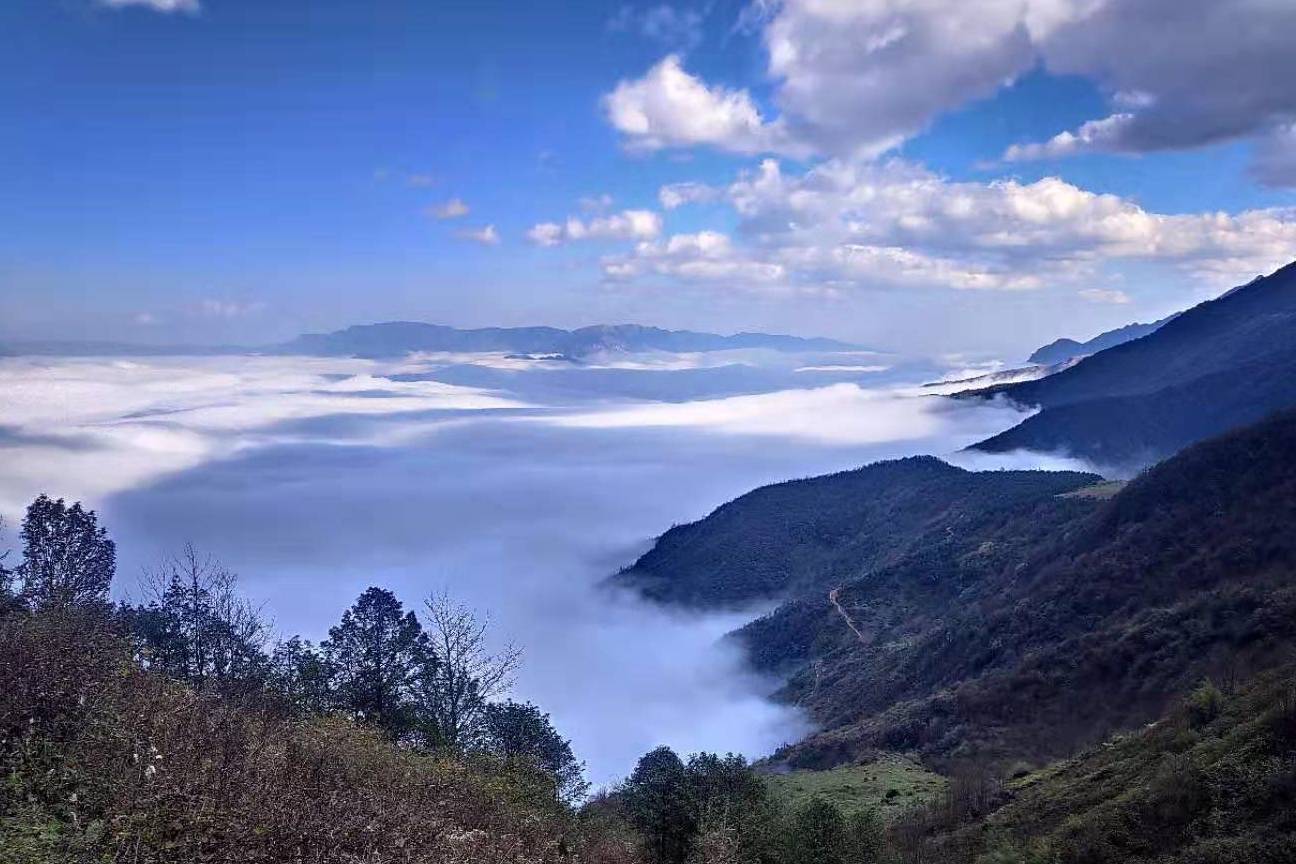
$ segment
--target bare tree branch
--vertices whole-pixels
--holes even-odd
[[[476,732],[484,708],[489,701],[508,692],[514,684],[514,677],[522,656],[522,651],[510,642],[498,653],[490,652],[486,635],[489,624],[489,617],[480,618],[469,608],[451,600],[445,591],[432,594],[425,602],[425,617],[428,633],[439,662],[425,688],[424,700],[445,742],[452,745],[467,745]]]

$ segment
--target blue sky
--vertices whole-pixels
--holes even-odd
[[[842,336],[894,349],[1019,352],[1062,333],[1079,336],[1188,305],[1296,257],[1296,93],[1289,93],[1296,11],[1282,1],[989,0],[972,18],[961,3],[792,0],[781,3],[402,3],[379,0],[10,0],[0,15],[0,337],[259,342],[364,321],[410,318],[462,325],[625,321],[716,330],[766,329]],[[667,209],[661,187],[685,182],[696,200]]]

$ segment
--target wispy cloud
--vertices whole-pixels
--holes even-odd
[[[100,5],[110,8],[118,9],[130,7],[141,7],[165,14],[179,13],[196,14],[201,11],[201,4],[196,0],[99,0]]]
[[[447,220],[459,218],[469,214],[470,208],[461,198],[455,197],[427,209],[427,214],[439,220]]]
[[[672,50],[687,51],[697,46],[702,40],[704,15],[699,10],[662,4],[640,9],[629,5],[622,6],[608,22],[607,29],[611,32],[636,34],[662,47]]]
[[[262,301],[250,301],[246,302],[208,298],[201,301],[198,306],[198,311],[203,317],[230,319],[242,318],[258,314],[266,309],[266,304]]]
[[[1122,305],[1129,304],[1132,300],[1124,291],[1114,289],[1087,288],[1079,291],[1079,296],[1086,301],[1099,304]]]
[[[478,228],[464,229],[456,233],[459,238],[487,246],[497,246],[502,242],[496,228],[492,223]]]
[[[681,182],[662,186],[659,190],[658,197],[663,209],[672,210],[687,204],[712,202],[721,196],[721,190],[703,183],[693,182]]]

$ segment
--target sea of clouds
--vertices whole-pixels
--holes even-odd
[[[625,775],[639,755],[662,742],[683,750],[739,751],[755,758],[805,733],[809,723],[796,709],[767,700],[772,684],[755,676],[718,638],[762,610],[699,614],[657,608],[604,583],[672,524],[695,519],[757,485],[917,453],[947,454],[1020,421],[1022,414],[1006,404],[949,401],[918,385],[930,378],[968,375],[958,358],[932,364],[864,353],[796,356],[759,352],[619,356],[580,365],[491,355],[434,355],[393,362],[293,357],[121,358],[9,358],[0,360],[0,509],[8,524],[0,549],[12,546],[24,504],[40,492],[84,501],[98,509],[120,547],[118,594],[130,594],[141,567],[191,541],[239,572],[244,591],[263,604],[281,633],[320,639],[365,586],[389,586],[411,607],[440,588],[491,616],[495,638],[516,641],[527,652],[514,695],[547,709],[601,784]]]

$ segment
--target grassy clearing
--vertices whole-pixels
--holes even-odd
[[[1070,492],[1063,493],[1058,497],[1069,498],[1083,498],[1105,500],[1112,498],[1124,488],[1126,481],[1105,481],[1080,488]]]
[[[775,798],[792,808],[817,795],[829,800],[845,814],[875,807],[886,819],[934,798],[946,785],[946,779],[929,771],[913,760],[899,755],[890,755],[864,765],[844,766],[825,771],[799,771],[778,775],[767,775],[766,780]]]

